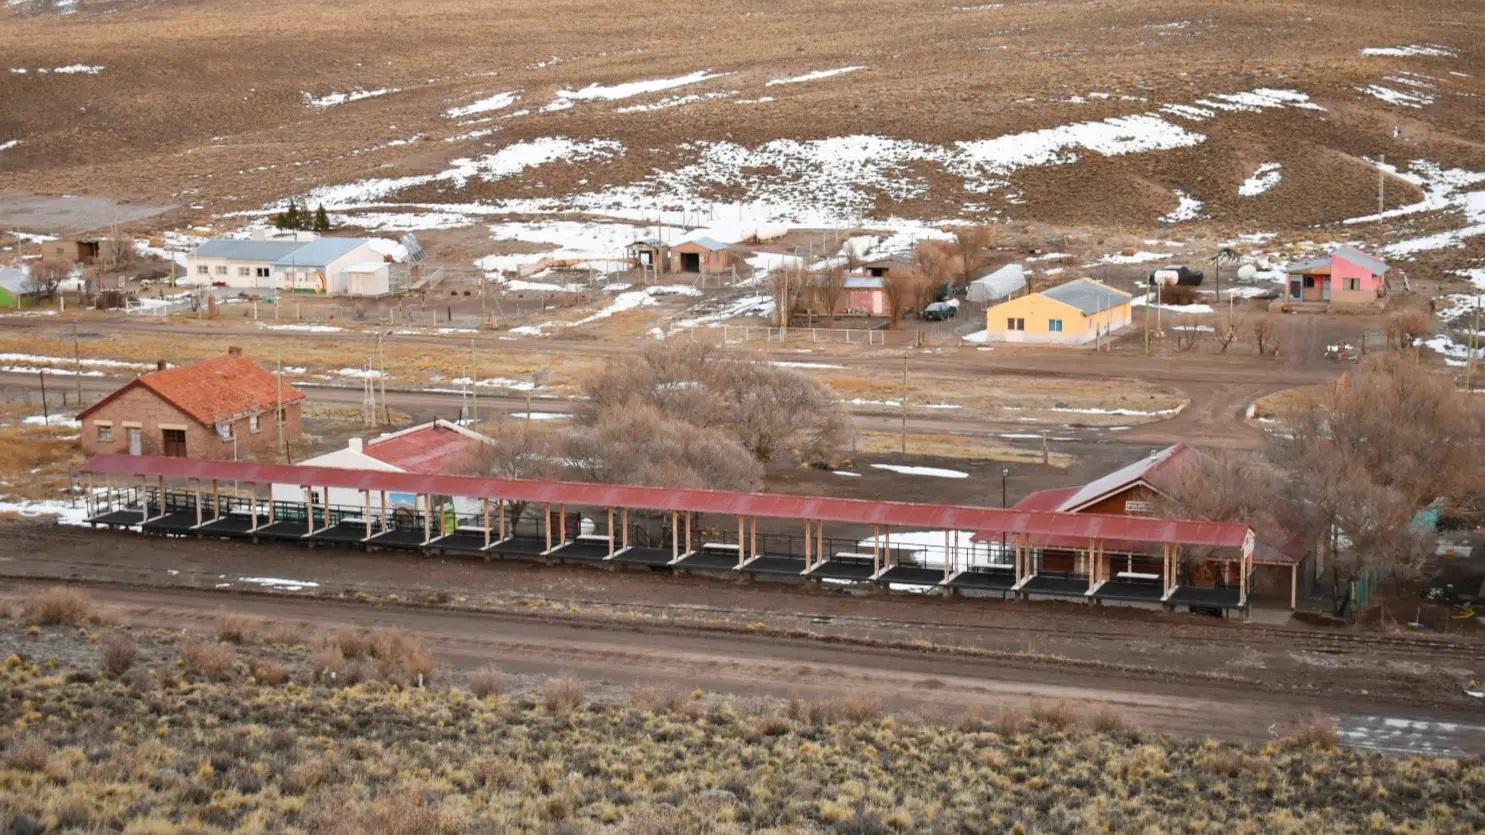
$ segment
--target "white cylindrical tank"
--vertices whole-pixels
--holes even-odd
[[[1255,277],[1257,273],[1257,267],[1250,263],[1241,265],[1237,271],[1238,278],[1243,281],[1252,281]]]
[[[1173,286],[1177,284],[1180,276],[1178,271],[1167,269],[1152,271],[1150,278],[1151,284],[1158,284],[1166,286]]]

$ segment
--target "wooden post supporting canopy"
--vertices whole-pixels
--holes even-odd
[[[549,502],[544,505],[545,551],[549,552],[552,548],[551,513],[551,506]]]
[[[314,500],[312,487],[304,486],[306,498],[306,534],[313,533],[314,517]]]
[[[745,527],[746,523],[743,515],[737,516],[738,532],[738,566],[740,567],[745,563],[746,559]]]
[[[608,550],[608,558],[612,558],[615,554],[614,518],[615,516],[613,508],[611,507],[607,509],[607,528]]]
[[[483,548],[488,548],[491,543],[491,509],[489,497],[481,498],[482,507]]]
[[[200,526],[203,522],[203,512],[202,503],[201,486],[199,482],[193,479],[189,482],[193,485],[192,491],[194,500],[195,510],[196,526]]]

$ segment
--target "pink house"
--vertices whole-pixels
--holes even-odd
[[[1292,263],[1285,268],[1287,278],[1286,301],[1337,304],[1373,304],[1386,295],[1387,286],[1385,276],[1389,269],[1386,263],[1349,246],[1340,246],[1327,255]]]

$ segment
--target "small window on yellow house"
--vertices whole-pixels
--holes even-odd
[[[1059,319],[1049,319],[1048,324],[1048,330],[1051,332],[1063,332],[1063,320]]]
[[[1008,319],[1007,330],[1014,331],[1025,331],[1025,322],[1024,318],[1012,317]]]

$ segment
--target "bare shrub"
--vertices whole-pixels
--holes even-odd
[[[369,654],[376,662],[380,680],[407,685],[422,685],[432,677],[435,667],[433,654],[423,639],[388,630],[379,630],[373,634]]]
[[[1402,349],[1411,346],[1416,340],[1426,337],[1431,333],[1433,324],[1431,317],[1420,310],[1409,309],[1394,311],[1387,319],[1384,328],[1388,346]]]
[[[365,633],[346,629],[322,639],[320,647],[310,655],[309,660],[317,675],[336,682],[348,684],[361,680],[375,680],[406,686],[422,686],[432,677],[436,664],[432,653],[423,639],[386,629]]]
[[[137,654],[137,647],[135,642],[128,634],[116,631],[108,634],[102,642],[101,668],[106,675],[117,678],[127,672],[134,664]]]
[[[94,614],[95,608],[92,598],[81,590],[60,586],[51,587],[29,597],[22,605],[22,620],[30,625],[37,626],[84,623]]]
[[[5,751],[5,761],[8,766],[20,772],[39,773],[45,770],[50,760],[50,747],[40,738],[32,736],[12,738]]]
[[[687,695],[682,691],[673,687],[655,686],[634,687],[630,692],[630,703],[638,710],[660,714],[674,712],[687,702]]]
[[[1274,354],[1278,351],[1277,336],[1277,320],[1271,315],[1263,315],[1252,318],[1248,324],[1248,329],[1254,339],[1257,350],[1260,355]]]
[[[344,679],[349,669],[346,659],[338,647],[327,645],[321,647],[310,654],[308,661],[316,677],[332,681],[340,681]]]
[[[557,677],[549,680],[542,690],[541,701],[544,708],[551,714],[562,715],[570,713],[582,705],[586,686],[581,681],[571,677]]]
[[[287,680],[288,674],[284,666],[275,660],[259,656],[249,660],[249,670],[252,678],[260,684],[274,686],[282,684]]]
[[[469,684],[471,692],[479,698],[485,698],[502,694],[505,688],[504,674],[493,666],[485,666],[470,675]]]
[[[838,720],[853,724],[861,724],[874,721],[880,717],[883,707],[880,701],[872,697],[859,694],[853,694],[834,700],[831,704],[831,711]]]
[[[1286,738],[1297,747],[1311,747],[1326,750],[1331,750],[1337,748],[1339,743],[1339,736],[1335,723],[1327,718],[1319,718],[1299,728]]]
[[[1065,730],[1073,724],[1074,720],[1073,714],[1063,702],[1055,703],[1039,703],[1032,706],[1029,715],[1031,720],[1041,726],[1056,730]]]
[[[1127,725],[1122,714],[1110,707],[1104,706],[1095,712],[1090,722],[1091,727],[1098,732],[1109,733],[1125,730]]]
[[[237,615],[224,615],[219,619],[217,629],[217,636],[220,641],[233,644],[251,643],[255,638],[258,626],[260,625],[257,621]]]
[[[182,642],[179,647],[180,657],[186,671],[211,679],[219,680],[229,678],[233,670],[235,654],[231,646],[220,642],[192,638]]]

